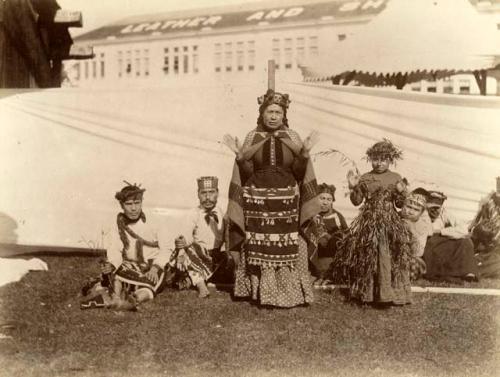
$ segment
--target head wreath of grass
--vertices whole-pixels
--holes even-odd
[[[392,163],[397,160],[401,160],[403,155],[403,151],[395,146],[389,139],[384,138],[382,141],[376,143],[372,146],[366,151],[367,159],[368,161],[372,161],[379,158],[388,160]]]

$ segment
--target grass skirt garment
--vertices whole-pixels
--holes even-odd
[[[350,226],[348,234],[339,242],[339,251],[335,256],[333,263],[333,278],[335,282],[343,282],[348,284],[350,296],[363,302],[372,302],[402,304],[411,303],[410,270],[410,263],[412,256],[410,245],[411,235],[405,224],[393,206],[391,198],[392,194],[389,190],[378,189],[363,205],[360,213]]]

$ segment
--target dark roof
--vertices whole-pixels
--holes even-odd
[[[111,37],[122,39],[130,37],[145,36],[155,33],[168,34],[179,32],[196,32],[208,27],[212,30],[222,30],[226,28],[247,26],[249,27],[257,25],[262,22],[266,22],[271,25],[316,20],[344,20],[376,15],[384,9],[388,0],[361,0],[357,1],[334,1],[275,6],[271,8],[267,5],[257,2],[258,7],[252,9],[228,11],[224,12],[224,8],[203,9],[198,12],[186,12],[184,17],[180,12],[157,15],[150,15],[139,17],[129,18],[113,24],[102,27],[76,37],[75,41],[101,40]]]

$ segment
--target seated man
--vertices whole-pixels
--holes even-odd
[[[400,214],[411,233],[411,242],[412,258],[410,265],[410,280],[416,280],[426,272],[426,265],[422,258],[428,237],[433,235],[433,230],[431,222],[426,210],[426,205],[428,193],[424,188],[417,188],[407,195]]]
[[[479,261],[480,276],[486,278],[500,278],[500,177],[497,177],[497,191],[490,193],[481,205],[478,213],[470,226],[471,237],[474,244],[476,255]]]
[[[439,279],[460,278],[466,280],[475,281],[478,277],[478,268],[476,260],[474,256],[474,249],[473,244],[469,236],[466,226],[460,225],[443,207],[443,203],[447,198],[443,193],[435,191],[429,191],[427,209],[432,223],[433,231],[433,235],[428,238],[423,257],[426,264],[427,270],[426,277],[432,279]]]
[[[171,263],[175,271],[174,283],[181,289],[194,286],[198,289],[200,298],[210,296],[206,283],[218,269],[225,270],[227,274],[232,276],[232,272],[228,271],[228,256],[226,252],[221,251],[225,234],[225,221],[223,211],[217,206],[218,192],[218,178],[209,176],[198,178],[198,196],[200,205],[193,209],[188,216],[187,221],[180,235],[175,241],[175,251]]]
[[[319,191],[320,213],[313,218],[315,239],[317,243],[317,247],[310,258],[310,267],[311,273],[315,279],[314,286],[325,286],[330,282],[327,277],[329,268],[337,249],[337,242],[342,236],[343,231],[347,230],[347,224],[343,215],[332,207],[335,200],[335,193],[336,189],[334,185],[329,185],[323,183],[318,186]]]
[[[103,277],[101,285],[108,288],[99,295],[83,301],[81,305],[82,309],[93,307],[103,307],[128,308],[142,302],[153,299],[163,281],[163,269],[169,259],[171,253],[162,242],[158,227],[147,220],[142,208],[143,194],[145,190],[136,185],[127,184],[122,190],[116,193],[115,198],[119,201],[122,211],[117,216],[115,223],[110,230],[105,247],[107,259],[101,266]]]

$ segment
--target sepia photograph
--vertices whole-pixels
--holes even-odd
[[[184,376],[189,377],[500,377],[500,0],[0,0],[0,377]]]

